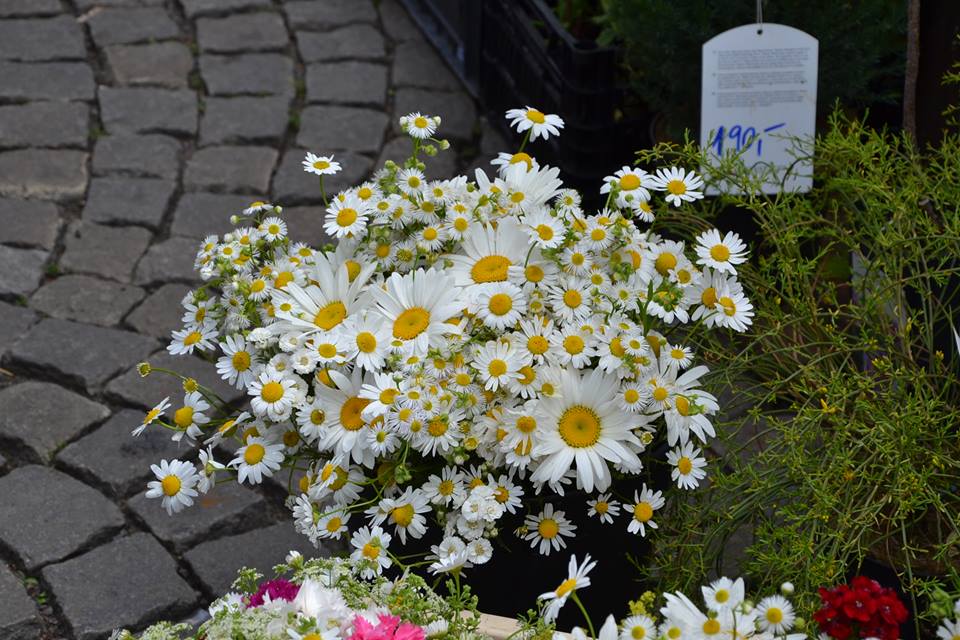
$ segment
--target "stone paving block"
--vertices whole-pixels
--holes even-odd
[[[86,62],[60,62],[38,63],[0,62],[0,78],[4,79],[0,86],[0,98],[20,100],[92,100],[95,94],[95,84],[92,70]]]
[[[31,307],[53,317],[104,326],[115,326],[145,295],[144,291],[138,287],[81,275],[65,275],[48,282],[33,294],[30,301]]]
[[[281,563],[290,550],[300,551],[306,558],[325,556],[324,551],[313,547],[307,538],[294,530],[291,522],[284,522],[264,528],[203,543],[183,555],[207,590],[215,594],[226,593],[236,576],[236,572],[244,566],[255,568],[269,579],[274,577],[271,566]]]
[[[142,422],[145,413],[139,411],[123,410],[115,414],[104,424],[90,434],[67,446],[56,457],[57,462],[81,477],[88,479],[95,486],[105,486],[112,496],[123,497],[135,492],[144,492],[148,481],[155,478],[149,466],[157,463],[162,459],[170,459],[184,456],[188,448],[172,441],[167,430],[157,427],[149,428],[136,438],[130,432]],[[159,507],[159,501],[153,500],[154,507]]]
[[[32,328],[13,348],[11,354],[12,360],[34,370],[58,373],[74,383],[84,385],[88,391],[98,388],[112,377],[134,363],[141,361],[159,345],[155,339],[129,332],[51,318],[43,320]]]
[[[348,150],[357,153],[376,153],[380,150],[389,122],[388,116],[380,111],[356,107],[328,106],[309,106],[302,111],[297,144],[302,147],[315,149],[324,154],[334,151]]]
[[[257,194],[265,194],[269,186],[270,178],[278,156],[277,150],[266,147],[244,146],[221,146],[199,149],[188,162],[185,169],[183,181],[185,189],[241,192]]]
[[[397,45],[394,51],[393,73],[392,80],[395,86],[419,87],[434,90],[458,90],[462,88],[459,81],[439,55],[425,39],[404,41]]]
[[[170,375],[155,372],[142,378],[132,362],[126,371],[108,384],[106,392],[121,401],[149,410],[168,395],[174,404],[182,400],[184,393],[180,379]],[[211,389],[223,400],[231,402],[245,396],[245,392],[235,388],[219,378],[213,365],[195,356],[173,356],[163,350],[155,353],[145,360],[155,367],[168,369],[181,375],[194,378],[201,384]],[[179,322],[170,329],[179,328]]]
[[[193,506],[171,517],[162,507],[159,500],[146,498],[142,491],[128,502],[129,507],[159,539],[173,544],[175,550],[181,551],[199,542],[228,533],[235,533],[268,524],[268,508],[263,498],[254,491],[233,481],[213,488],[208,494],[197,497]],[[195,456],[182,449],[179,454],[193,460]]]
[[[230,224],[231,215],[240,213],[252,203],[249,196],[226,195],[196,192],[197,193],[183,193],[176,207],[170,234],[200,239],[212,234],[221,235],[233,229],[234,225]]]
[[[85,221],[104,223],[138,224],[156,229],[160,224],[176,187],[176,182],[151,178],[116,177],[94,178],[90,185],[82,217]]]
[[[321,203],[318,176],[305,172],[301,164],[305,156],[305,150],[293,148],[286,152],[274,176],[271,193],[273,202],[281,202],[286,205],[313,204]],[[369,176],[374,165],[370,158],[349,152],[335,153],[335,160],[341,163],[342,171],[334,176],[325,176],[324,185],[326,192],[330,195],[356,184]],[[325,148],[318,145],[317,149]]]
[[[281,217],[288,223],[288,230],[290,239],[295,242],[303,242],[312,247],[320,247],[324,244],[332,242],[323,229],[323,223],[326,212],[323,206],[300,206],[298,207],[284,207]]]
[[[290,101],[288,97],[243,97],[223,98],[211,97],[206,100],[205,110],[200,129],[200,144],[204,146],[217,144],[260,143],[279,146],[288,125]]]
[[[86,59],[86,51],[81,27],[72,16],[59,16],[52,18],[9,20],[0,21],[0,59],[31,61],[40,61],[74,59]]]
[[[28,295],[38,287],[44,275],[44,267],[50,252],[40,250],[16,248],[0,245],[0,295]]]
[[[198,115],[197,98],[195,92],[186,90],[172,91],[148,88],[114,88],[103,86],[98,89],[101,112],[101,119],[106,130],[111,134],[128,132],[147,133],[167,133],[175,135],[194,135],[197,129]]]
[[[152,44],[110,46],[105,48],[106,60],[116,82],[121,85],[156,85],[172,88],[186,87],[188,83],[188,76],[193,67],[193,58],[188,48],[180,42],[164,42]]]
[[[306,72],[307,102],[318,102],[347,104],[351,103],[381,106],[386,102],[388,79],[388,70],[386,66],[374,63],[353,61],[329,62],[308,65]]]
[[[178,27],[162,7],[142,7],[140,8],[105,8],[92,14],[88,22],[92,38],[98,48],[103,48],[109,45],[129,44],[178,38],[180,34]]]
[[[199,66],[203,80],[210,95],[240,95],[244,94],[259,95],[273,94],[278,95],[291,95],[294,89],[293,80],[293,61],[284,55],[273,53],[228,56],[204,54],[199,57]]]
[[[129,174],[170,179],[174,179],[178,176],[180,144],[175,138],[161,135],[142,135],[118,134],[99,138],[94,148],[92,167],[94,175],[117,173]]]
[[[138,628],[160,619],[181,616],[192,610],[198,596],[185,580],[178,575],[176,562],[150,534],[140,533],[120,538],[78,557],[44,569],[43,577],[56,595],[58,604],[77,640],[93,640],[107,637],[116,627]]]
[[[194,239],[178,237],[174,237],[152,246],[141,259],[136,268],[133,282],[143,285],[173,281],[188,282],[195,282],[199,280],[199,276],[194,269],[194,261],[200,243]]]
[[[403,6],[396,0],[381,0],[378,5],[382,27],[387,36],[396,43],[408,40],[419,40],[424,37],[420,29],[416,26]]]
[[[433,157],[422,156],[421,159],[426,166],[425,175],[431,179],[444,179],[453,177],[457,172],[457,159],[455,153],[452,149],[445,151],[439,151],[437,155]],[[376,163],[377,168],[383,165],[386,160],[392,160],[400,165],[412,154],[412,141],[407,135],[393,139],[384,146]],[[472,174],[468,174],[468,178],[472,179]]]
[[[20,105],[0,106],[0,147],[12,148],[17,147],[87,147],[89,128],[89,108],[86,104],[75,102],[36,102]]]
[[[383,35],[374,26],[366,24],[357,24],[322,33],[303,31],[297,32],[296,39],[298,50],[302,59],[307,63],[327,60],[344,59],[382,59],[387,55]]]
[[[0,563],[0,610],[0,636],[8,640],[32,640],[40,637],[41,629],[41,622],[35,603],[27,593],[24,585],[21,581],[4,563]],[[0,4],[0,11],[2,11],[2,4]]]
[[[181,304],[182,299],[192,289],[185,285],[173,283],[163,285],[152,294],[127,316],[125,322],[138,332],[165,340],[169,339],[172,330],[180,328],[183,311]]]
[[[70,272],[93,274],[123,282],[129,282],[135,265],[149,245],[152,235],[148,230],[136,227],[110,227],[77,221],[70,226],[65,235],[65,250],[58,265],[64,270]]]
[[[0,198],[0,243],[42,248],[49,250],[53,248],[61,223],[56,205],[48,202],[10,198]]]
[[[164,4],[164,0],[74,0],[74,3],[82,13],[94,7],[135,7],[160,6]]]
[[[50,460],[57,450],[95,423],[109,417],[109,408],[57,385],[45,382],[28,381],[7,387],[0,392],[0,437],[30,450],[41,460]]]
[[[216,15],[230,13],[238,10],[265,7],[269,7],[271,4],[270,0],[181,0],[180,4],[188,18],[192,18],[203,15]]]
[[[477,122],[476,108],[472,99],[463,91],[446,93],[413,88],[401,88],[396,91],[394,106],[394,130],[398,135],[401,133],[398,122],[400,116],[416,111],[441,116],[442,120],[439,135],[445,138],[461,140],[468,140],[472,138]]]
[[[6,196],[52,200],[63,200],[82,196],[86,190],[87,174],[86,162],[88,154],[80,151],[64,150],[25,149],[0,153],[0,196]]]
[[[15,554],[28,571],[59,560],[105,539],[124,526],[123,515],[115,505],[97,491],[63,473],[37,464],[17,468],[0,479],[0,491],[5,498],[0,503],[0,541]]]
[[[372,0],[326,0],[322,2],[315,2],[311,0],[302,0],[285,3],[284,10],[287,14],[289,22],[294,29],[326,30],[332,27],[358,22],[376,23],[377,19],[377,14]]]
[[[0,18],[55,15],[63,11],[61,3],[57,0],[0,0]]]
[[[0,334],[0,360],[17,341],[38,318],[36,313],[27,308],[0,302],[0,326],[3,330]]]
[[[287,46],[289,39],[282,17],[276,12],[259,12],[230,15],[222,18],[201,18],[196,21],[197,41],[201,51],[216,53],[234,53],[248,51],[282,50]]]

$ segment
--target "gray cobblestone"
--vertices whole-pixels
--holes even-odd
[[[0,21],[0,59],[31,61],[40,61],[70,59],[84,59],[86,55],[82,31],[75,19],[66,15],[52,18],[12,20]]]
[[[138,332],[165,340],[169,339],[171,330],[181,327],[180,321],[183,311],[180,300],[190,291],[190,287],[180,284],[165,284],[158,289],[145,300],[132,312],[126,317],[126,323]]]
[[[180,35],[177,25],[161,7],[143,7],[141,8],[106,8],[92,14],[88,22],[93,40],[97,47],[103,48],[109,45],[127,44],[176,38]]]
[[[301,113],[301,122],[297,140],[299,146],[318,150],[324,154],[330,151],[348,150],[357,153],[377,153],[381,146],[389,121],[388,116],[380,111],[356,107],[328,106],[309,106]]]
[[[96,389],[132,363],[140,361],[158,346],[156,340],[130,332],[56,319],[45,319],[33,327],[13,348],[11,357],[15,362],[41,371],[58,373],[68,380],[84,385],[89,392]]]
[[[0,618],[0,635],[7,640],[32,640],[40,638],[41,628],[40,619],[34,602],[27,593],[23,584],[18,577],[9,570],[4,564],[0,563],[0,602],[2,602],[2,618]]]
[[[55,15],[62,12],[63,10],[59,0],[0,0],[0,18]]]
[[[95,423],[104,419],[109,415],[109,410],[104,406],[59,386],[44,382],[29,381],[8,387],[0,391],[0,437],[30,450],[41,460],[49,460],[58,449]]]
[[[137,287],[81,275],[65,275],[48,282],[33,294],[30,301],[31,307],[53,317],[104,326],[112,326],[118,324],[134,305],[144,297],[144,291]]]
[[[322,553],[312,546],[306,537],[295,532],[290,521],[238,535],[231,536],[203,543],[185,554],[185,558],[207,589],[213,593],[223,593],[227,591],[236,576],[236,571],[245,566],[257,569],[268,578],[273,578],[272,566],[281,562],[290,550],[300,551],[305,557],[316,557]]]
[[[159,226],[177,185],[172,181],[148,178],[112,177],[110,178],[95,178],[91,183],[82,216],[85,221],[104,223],[140,224],[155,229]]]
[[[293,63],[291,59],[283,55],[271,53],[229,56],[215,55],[200,55],[199,66],[203,80],[210,95],[263,95],[267,94],[286,95],[293,95]]]
[[[308,65],[306,72],[307,98],[308,102],[317,102],[347,104],[362,104],[376,106],[383,105],[386,100],[388,80],[388,70],[385,66],[367,62],[348,61],[344,62],[331,62]]]
[[[281,217],[288,223],[288,231],[290,239],[295,242],[304,242],[313,247],[319,247],[328,242],[332,242],[323,229],[323,223],[326,212],[322,206],[302,206],[298,207],[284,207]]]
[[[50,250],[54,246],[60,226],[60,220],[57,208],[53,203],[31,200],[25,200],[10,198],[0,198],[0,243],[14,244],[19,246],[34,247]]]
[[[319,187],[318,176],[303,171],[302,162],[306,150],[293,148],[286,152],[274,176],[271,193],[273,201],[284,205],[315,204],[322,202]],[[355,153],[345,152],[336,154],[335,159],[342,165],[342,172],[332,176],[325,176],[324,184],[326,192],[331,195],[364,179],[370,174],[373,166],[372,159]],[[317,145],[316,150],[326,149]]]
[[[82,13],[96,7],[132,7],[159,6],[164,4],[164,0],[73,0],[77,7]]]
[[[187,86],[189,73],[193,67],[193,59],[188,48],[180,42],[162,42],[164,43],[133,45],[121,45],[106,47],[105,52],[107,63],[117,83],[121,85],[157,85],[170,88],[182,88]]]
[[[137,265],[134,278],[135,283],[143,285],[172,281],[193,282],[199,279],[198,275],[194,270],[194,259],[199,246],[197,240],[186,238],[174,237],[150,247]]]
[[[229,220],[231,215],[238,214],[251,204],[251,198],[246,196],[216,194],[197,192],[183,194],[176,208],[171,229],[171,234],[201,239],[211,234],[221,235],[233,228]]]
[[[130,432],[142,422],[145,413],[131,410],[123,410],[112,415],[108,421],[91,433],[64,448],[56,457],[57,462],[81,477],[91,480],[94,485],[105,486],[113,496],[124,497],[134,492],[144,492],[148,480],[154,477],[148,465],[157,463],[162,459],[169,459],[184,455],[185,449],[172,441],[167,430],[160,428],[149,428],[138,437],[133,437]],[[153,506],[159,507],[159,501],[153,500]]]
[[[70,225],[65,235],[65,251],[60,260],[59,264],[62,269],[68,272],[93,274],[123,282],[129,282],[135,265],[147,248],[151,238],[151,233],[145,229],[134,227],[115,228],[78,221]]]
[[[94,150],[92,168],[94,175],[120,173],[170,179],[177,178],[179,165],[180,144],[176,139],[161,135],[146,135],[142,136],[123,134],[102,137],[97,140]]]
[[[270,0],[180,0],[186,15],[191,18],[203,15],[217,15],[231,12],[237,10],[264,7],[269,7],[271,4]]]
[[[136,628],[162,618],[181,616],[192,610],[198,595],[178,574],[176,563],[157,541],[148,534],[140,533],[118,539],[78,557],[44,569],[43,576],[56,595],[58,603],[78,640],[92,640],[106,637],[114,629],[120,627]],[[97,588],[91,588],[91,579],[95,576]]]
[[[124,520],[120,510],[100,493],[64,474],[42,466],[31,465],[16,469],[0,479],[0,491],[5,497],[0,503],[0,541],[15,554],[28,571],[59,560],[80,550],[85,546],[103,539],[123,526]]]
[[[54,200],[64,200],[82,196],[86,188],[87,174],[86,166],[88,154],[80,151],[62,150],[25,149],[0,153],[0,196],[32,198]]]
[[[200,145],[248,143],[260,143],[274,145],[279,145],[288,125],[288,113],[290,102],[289,97],[243,97],[221,98],[212,97],[207,99],[206,106],[200,129]]]
[[[194,135],[197,129],[198,111],[196,94],[192,91],[174,91],[146,88],[113,88],[100,86],[99,91],[101,118],[104,126],[109,133],[169,133],[175,135]]]
[[[251,51],[284,50],[289,40],[283,20],[279,14],[272,12],[259,12],[233,15],[221,18],[201,18],[196,21],[197,39],[200,49],[205,52],[220,53],[233,53]]]
[[[374,26],[366,24],[357,24],[322,33],[303,31],[296,33],[297,46],[301,57],[305,62],[313,62],[338,59],[362,59],[379,60],[387,55],[383,36]]]
[[[407,12],[400,4],[398,0],[380,0],[379,7],[382,27],[387,35],[395,42],[400,42],[408,40],[418,40],[423,39],[423,35],[413,22]]]
[[[278,156],[276,150],[266,147],[244,146],[221,146],[199,149],[188,162],[184,174],[184,186],[187,189],[252,193],[259,195],[266,193],[269,186],[270,178]]]
[[[441,116],[442,122],[438,135],[445,138],[461,140],[468,140],[472,138],[477,120],[476,108],[472,99],[462,91],[446,93],[413,88],[401,88],[396,90],[393,125],[395,133],[400,134],[398,121],[400,117],[414,111],[418,111]]]
[[[145,377],[140,376],[135,367],[135,362],[131,361],[129,369],[108,384],[106,391],[111,395],[127,403],[146,409],[153,407],[165,397],[169,396],[173,404],[184,398],[181,379],[166,374],[155,372]],[[167,369],[184,376],[194,378],[201,384],[213,390],[219,397],[228,402],[233,401],[244,396],[245,392],[236,389],[219,378],[214,368],[196,356],[173,356],[165,351],[158,351],[145,360],[155,367]],[[179,322],[169,329],[179,328]]]
[[[0,146],[9,148],[18,147],[85,147],[87,143],[89,124],[89,106],[75,102],[38,102],[0,107]]]
[[[420,87],[432,90],[458,90],[462,88],[455,76],[436,52],[425,39],[404,41],[398,44],[394,52],[393,77],[394,84],[399,87]]]
[[[0,245],[0,295],[28,295],[38,287],[44,274],[44,266],[50,253],[41,250],[16,248]]]
[[[426,176],[431,179],[443,179],[452,177],[456,174],[457,166],[456,156],[452,150],[438,152],[435,157],[419,156],[426,166]],[[393,139],[385,145],[377,161],[376,166],[382,166],[386,160],[392,160],[400,165],[412,154],[412,140],[407,136],[400,136]]]
[[[195,505],[172,518],[162,509],[159,500],[146,498],[142,492],[128,502],[130,509],[142,519],[153,533],[161,539],[174,545],[175,550],[181,551],[204,540],[228,533],[235,533],[268,524],[267,504],[259,494],[232,481],[213,488],[208,494],[195,497]],[[181,448],[180,457],[185,454]]]
[[[37,314],[31,310],[27,308],[0,302],[0,326],[4,329],[0,334],[0,360],[38,318]]]
[[[92,70],[86,63],[78,62],[27,63],[11,62],[0,62],[0,77],[3,81],[0,85],[0,98],[20,100],[91,100],[95,94],[95,84]]]
[[[372,0],[327,0],[323,2],[314,2],[310,0],[302,0],[285,3],[284,9],[288,16],[288,20],[294,29],[303,29],[326,30],[332,27],[358,22],[376,22],[377,16]]]

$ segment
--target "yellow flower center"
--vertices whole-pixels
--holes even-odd
[[[462,233],[468,229],[469,223],[465,218],[459,217],[454,221],[453,227],[458,231]]]
[[[726,296],[724,296],[719,299],[719,303],[723,308],[724,314],[732,318],[736,313],[737,309],[736,305],[732,299]]]
[[[572,264],[576,266],[580,266],[584,264],[586,259],[585,254],[578,252],[572,254],[570,259]]]
[[[313,409],[310,414],[310,419],[311,423],[315,425],[319,425],[323,423],[325,419],[325,413],[321,410],[317,409]]]
[[[508,294],[499,293],[492,296],[489,300],[488,307],[491,312],[497,316],[501,316],[505,315],[511,311],[514,303]]]
[[[674,179],[667,183],[666,187],[669,192],[674,195],[682,195],[686,193],[687,189],[686,184],[681,180]]]
[[[344,428],[350,431],[356,431],[362,428],[365,424],[361,414],[364,409],[372,401],[368,399],[357,397],[350,398],[342,405],[340,413],[340,421]]]
[[[528,109],[526,113],[527,119],[537,124],[543,124],[545,121],[545,114],[535,109]]]
[[[563,340],[563,345],[566,352],[571,355],[576,355],[582,352],[585,346],[584,340],[580,336],[574,335],[570,335]]]
[[[508,369],[506,362],[501,359],[496,358],[491,360],[488,366],[488,371],[491,376],[498,377],[505,374]]]
[[[610,341],[610,353],[617,357],[621,358],[625,355],[626,351],[622,344],[621,338],[619,336]]]
[[[181,488],[182,484],[180,478],[177,476],[172,474],[164,477],[161,481],[161,485],[164,495],[171,497],[177,495]]]
[[[319,170],[323,170],[327,169],[331,166],[329,162],[325,160],[318,160],[313,163],[313,167]]]
[[[558,424],[559,435],[568,446],[574,448],[583,448],[593,446],[599,441],[602,429],[599,417],[591,408],[581,405],[574,405],[566,410],[559,419]]]
[[[519,381],[521,384],[528,385],[534,381],[536,377],[536,371],[531,367],[527,365],[521,367],[518,371],[522,376]]]
[[[564,293],[563,298],[564,304],[570,308],[576,308],[580,306],[582,302],[582,296],[578,291],[574,290],[568,290]]]
[[[327,359],[334,358],[338,353],[336,345],[332,343],[321,343],[317,348],[317,353],[322,357]]]
[[[665,388],[657,386],[654,390],[652,395],[655,400],[659,402],[663,402],[668,396],[668,392]]]
[[[341,528],[342,524],[341,518],[337,516],[333,516],[327,521],[325,529],[330,533],[335,533]],[[303,639],[306,640],[306,637]]]
[[[251,360],[250,355],[245,351],[237,351],[232,358],[232,364],[235,370],[239,372],[245,371],[250,368]]]
[[[285,271],[278,274],[274,281],[274,286],[280,289],[284,288],[288,283],[294,280],[294,276],[290,271]]]
[[[609,504],[604,501],[598,501],[594,507],[595,511],[601,514],[606,514],[609,510]]]
[[[640,397],[640,393],[636,389],[630,388],[624,392],[624,399],[627,404],[633,404],[637,402]]]
[[[666,252],[661,254],[656,258],[655,267],[658,272],[661,276],[666,276],[670,270],[674,269],[677,265],[678,261],[675,255]]]
[[[562,598],[570,593],[576,588],[577,584],[576,578],[568,578],[561,583],[560,586],[556,589],[555,594],[558,598]]]
[[[377,346],[377,341],[375,336],[369,332],[359,332],[356,337],[356,343],[359,350],[364,353],[371,353],[375,351]]]
[[[387,388],[382,391],[379,395],[379,401],[383,404],[387,405],[391,405],[394,401],[400,390],[393,388]]]
[[[403,340],[411,340],[415,338],[428,328],[430,321],[430,313],[426,309],[419,307],[413,307],[403,311],[396,319],[393,324],[393,337]]]
[[[300,438],[298,432],[294,430],[287,430],[283,435],[283,440],[284,444],[288,447],[293,447],[299,442]]]
[[[380,258],[385,258],[389,256],[391,248],[389,244],[379,244],[376,249],[376,255]]]
[[[344,304],[339,301],[334,301],[319,309],[315,315],[313,321],[314,325],[324,330],[329,330],[340,324],[347,317],[347,311]]]
[[[412,522],[415,514],[414,507],[409,504],[397,507],[391,510],[390,517],[394,523],[401,527],[408,527]]]
[[[510,199],[513,203],[517,204],[521,202],[525,199],[525,194],[521,192],[515,192],[510,195]]]
[[[621,190],[626,191],[631,191],[640,187],[641,181],[635,174],[628,173],[620,178],[619,183]]]
[[[529,416],[522,416],[516,420],[516,426],[518,430],[525,434],[531,434],[536,428],[537,424],[535,419]]]
[[[359,274],[361,270],[361,266],[358,262],[351,260],[347,260],[345,264],[347,268],[348,278],[349,282],[353,282]]]
[[[603,241],[606,237],[606,231],[601,228],[596,228],[591,231],[591,239],[596,242]]]
[[[676,640],[682,637],[682,632],[679,628],[674,626],[669,629],[667,633],[667,637],[671,640]]]
[[[420,186],[421,182],[418,176],[413,175],[407,178],[407,185],[413,188],[416,188]]]
[[[677,468],[682,475],[688,475],[692,471],[693,467],[693,463],[689,457],[683,456],[677,462]]]
[[[339,210],[336,217],[337,224],[342,227],[348,227],[356,222],[358,216],[357,212],[352,208],[346,207]]]
[[[720,633],[721,625],[716,619],[712,618],[704,622],[702,628],[703,632],[707,635],[714,635]]]
[[[532,157],[524,152],[518,152],[512,156],[510,160],[510,164],[517,164],[521,162],[525,163],[529,172],[532,168]]]
[[[783,618],[783,614],[782,610],[776,607],[769,607],[766,611],[765,616],[766,620],[771,624],[776,625],[782,622]],[[954,636],[955,639],[959,636]]]
[[[682,396],[678,396],[675,400],[675,405],[678,413],[683,416],[688,416],[690,412],[690,403],[688,399]]]
[[[376,545],[371,542],[368,542],[363,546],[362,551],[362,555],[366,558],[370,560],[376,560],[380,554],[380,550],[379,545]]]
[[[197,343],[201,340],[202,336],[199,332],[193,331],[184,338],[183,343],[185,346],[189,346],[193,345]]]
[[[554,230],[549,225],[543,224],[539,224],[536,228],[537,233],[539,238],[544,241],[550,241],[554,236]]]
[[[631,629],[631,637],[635,640],[643,640],[646,636],[646,629],[638,624]]]
[[[444,480],[439,483],[438,488],[438,493],[443,496],[448,496],[452,495],[455,489],[455,484],[450,480]]]
[[[258,443],[254,443],[247,446],[244,453],[244,462],[249,465],[254,465],[260,462],[264,457],[266,452],[264,446]]]
[[[373,196],[373,191],[368,187],[361,187],[358,191],[357,196],[362,200],[367,200]]]
[[[549,518],[544,518],[538,525],[538,532],[543,539],[553,539],[559,534],[560,528],[556,520]]]
[[[432,227],[428,227],[424,229],[423,234],[424,239],[428,241],[432,241],[436,240],[438,236],[438,232],[436,228]]]
[[[194,408],[189,406],[183,406],[174,413],[174,421],[176,425],[182,429],[185,429],[193,423]]]
[[[281,383],[273,381],[263,384],[261,391],[261,398],[268,403],[274,403],[280,400],[284,395],[284,389]]]
[[[429,123],[427,119],[423,116],[419,116],[414,119],[414,126],[419,129],[424,129],[428,128]]]
[[[549,342],[543,336],[535,335],[528,338],[527,344],[527,348],[532,354],[539,355],[546,353],[549,348]]]
[[[447,422],[440,418],[434,418],[428,422],[428,433],[434,437],[439,437],[443,435],[447,432],[448,428]]]
[[[705,307],[711,308],[717,303],[718,299],[716,289],[713,287],[708,287],[702,292],[701,297],[701,302]]]
[[[501,282],[507,280],[508,272],[509,268],[512,264],[510,260],[505,257],[497,255],[491,255],[479,259],[473,266],[471,270],[471,276],[475,283]]]
[[[153,422],[160,414],[160,409],[154,408],[147,412],[143,420],[142,424],[147,425]]]
[[[724,589],[718,589],[715,593],[715,599],[717,602],[722,604],[728,601],[730,595],[728,591]]]
[[[633,514],[634,519],[641,523],[645,523],[651,520],[654,511],[652,505],[644,500],[634,505]]]
[[[719,262],[724,262],[728,260],[730,256],[730,252],[729,248],[722,244],[718,244],[711,247],[710,252],[711,257],[715,260]]]

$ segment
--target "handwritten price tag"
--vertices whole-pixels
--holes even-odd
[[[793,191],[806,192],[813,186],[812,145],[815,132],[818,55],[818,41],[810,35],[789,26],[765,23],[741,26],[719,34],[703,45],[703,62],[700,142],[715,158],[730,153],[737,153],[748,166],[772,167],[771,177],[763,185],[763,192]],[[738,191],[735,187],[726,184],[721,188],[727,192]],[[715,187],[707,193],[719,193]]]

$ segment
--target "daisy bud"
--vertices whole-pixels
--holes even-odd
[[[790,582],[783,582],[780,588],[781,593],[785,596],[789,596],[794,594],[795,590],[794,585]]]
[[[192,378],[185,378],[183,381],[183,388],[185,392],[190,393],[197,391],[198,387],[198,384],[196,380]]]
[[[754,603],[750,600],[744,600],[742,604],[742,610],[744,614],[749,614],[754,608]]]
[[[151,365],[147,362],[142,362],[137,365],[137,371],[141,377],[146,377],[151,373],[152,369]]]
[[[240,219],[238,215],[235,214],[230,216],[230,222],[232,225],[236,225],[239,223]]]
[[[384,164],[384,168],[392,172],[397,170],[398,166],[395,162],[391,160],[387,160]]]
[[[282,213],[283,209],[283,207],[278,205],[277,204],[274,208],[275,213],[279,214]]]
[[[450,147],[450,143],[448,140],[444,139],[439,142],[439,146],[441,150],[448,150]]]
[[[798,616],[794,622],[794,626],[798,631],[802,631],[806,628],[807,624],[806,620],[803,618]]]
[[[290,566],[294,568],[298,568],[302,566],[303,562],[303,557],[301,553],[295,550],[291,550],[285,558],[285,563]]]
[[[437,148],[433,145],[424,145],[421,149],[427,156],[432,157],[436,156],[438,152]]]

